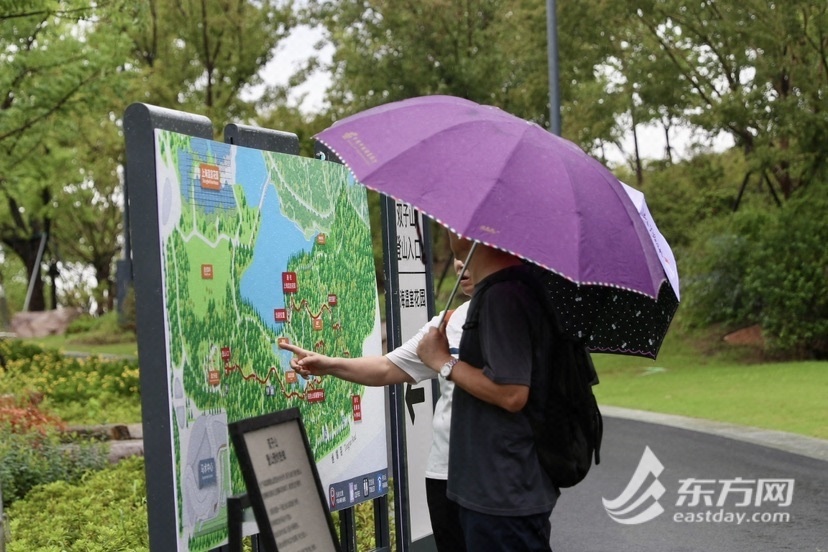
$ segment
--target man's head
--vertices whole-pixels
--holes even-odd
[[[474,283],[481,281],[490,274],[505,267],[522,263],[519,258],[502,250],[494,248],[478,242],[475,252],[466,269]],[[464,262],[474,242],[449,231],[450,247],[456,258]]]
[[[450,247],[456,259],[463,261],[465,261],[473,243],[472,241],[462,237],[452,232],[449,232]]]

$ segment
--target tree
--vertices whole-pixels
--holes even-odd
[[[310,1],[305,17],[305,23],[324,27],[328,40],[336,46],[331,65],[332,82],[328,98],[331,107],[311,124],[319,130],[337,119],[380,104],[423,95],[448,94],[495,106],[544,126],[549,126],[548,71],[546,52],[546,24],[545,7],[542,0],[472,0],[461,2],[442,0],[337,0],[332,2]],[[435,250],[444,252],[438,263],[451,258],[442,232],[435,232]],[[372,216],[377,219],[379,198],[371,196]],[[319,68],[319,61],[312,59],[307,72]],[[374,237],[374,251],[381,251],[377,233]]]
[[[759,0],[707,0],[696,2],[681,0],[628,0],[623,11],[640,24],[643,35],[659,45],[650,55],[667,58],[679,74],[672,84],[680,93],[672,92],[670,101],[655,93],[648,100],[675,109],[677,97],[683,99],[683,118],[712,134],[722,131],[730,133],[751,163],[749,170],[771,179],[785,199],[817,176],[826,174],[825,150],[828,137],[828,119],[825,115],[825,97],[828,79],[828,4],[820,0],[792,0],[784,3]]]
[[[630,110],[632,98],[631,86],[623,71],[626,61],[625,46],[636,41],[629,41],[628,32],[622,25],[617,6],[612,0],[593,0],[585,2],[558,2],[559,55],[563,134],[602,160],[606,160],[605,147],[611,144],[621,149],[624,132],[624,120],[620,117]]]
[[[123,140],[114,121],[116,114],[111,114],[102,121],[95,116],[79,120],[72,150],[74,154],[72,162],[77,168],[77,179],[66,182],[58,191],[55,201],[59,207],[55,215],[54,235],[55,253],[62,263],[72,263],[92,267],[96,284],[92,293],[98,315],[113,309],[116,294],[114,272],[114,260],[121,252],[123,245],[123,213],[124,203],[121,172],[123,161]],[[74,305],[89,308],[88,304]]]
[[[98,279],[98,305],[109,309],[113,294],[112,261],[119,248],[122,222],[119,164],[123,161],[123,139],[120,134],[120,117],[129,102],[140,101],[206,115],[214,120],[250,122],[256,113],[256,103],[243,98],[244,91],[260,82],[258,74],[293,23],[290,1],[155,0],[91,2],[83,0],[37,0],[33,2],[5,2],[0,9],[0,145],[5,155],[0,156],[0,244],[23,260],[36,285],[30,309],[47,307],[37,256],[42,235],[56,240],[45,252],[51,261],[58,252],[61,260],[93,265]]]
[[[54,200],[61,185],[75,178],[72,174],[76,169],[67,163],[74,129],[67,114],[92,110],[96,98],[112,86],[111,78],[116,72],[122,42],[120,37],[108,32],[100,32],[97,23],[106,21],[104,13],[98,6],[79,0],[37,0],[28,2],[7,2],[0,7],[0,150],[0,240],[6,252],[15,254],[23,261],[28,277],[34,284],[29,309],[43,310],[46,304],[38,255],[52,231],[56,205]]]
[[[142,0],[133,4],[131,10],[134,20],[122,28],[132,40],[135,68],[138,77],[131,97],[136,101],[142,101],[174,109],[205,115],[215,122],[250,122],[256,113],[256,102],[243,98],[243,93],[251,87],[262,83],[259,73],[272,57],[278,44],[289,32],[295,23],[292,0]]]
[[[548,102],[545,19],[542,3],[538,1],[472,0],[460,3],[443,0],[339,0],[334,2],[310,2],[310,23],[320,23],[326,30],[329,39],[336,47],[331,69],[333,82],[329,98],[334,116],[338,118],[375,105],[426,94],[449,94],[500,107],[525,118],[548,126]]]

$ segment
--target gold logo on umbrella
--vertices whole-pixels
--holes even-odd
[[[348,132],[343,134],[343,138],[363,160],[367,165],[375,164],[377,161],[377,157],[364,143],[358,136],[358,133],[354,132]]]
[[[494,228],[491,227],[486,225],[482,225],[478,227],[480,228],[479,229],[487,233],[492,234],[497,234],[500,232]]]

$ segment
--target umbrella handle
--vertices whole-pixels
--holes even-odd
[[[446,315],[453,300],[459,288],[462,277],[466,271],[470,261],[479,243],[478,241],[473,241],[472,245],[463,265],[463,269],[457,279],[443,311],[438,322],[437,328],[442,331],[445,324]]]

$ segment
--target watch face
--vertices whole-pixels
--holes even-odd
[[[452,359],[442,366],[440,373],[443,377],[448,378],[450,375],[454,366],[458,361],[457,359]]]

